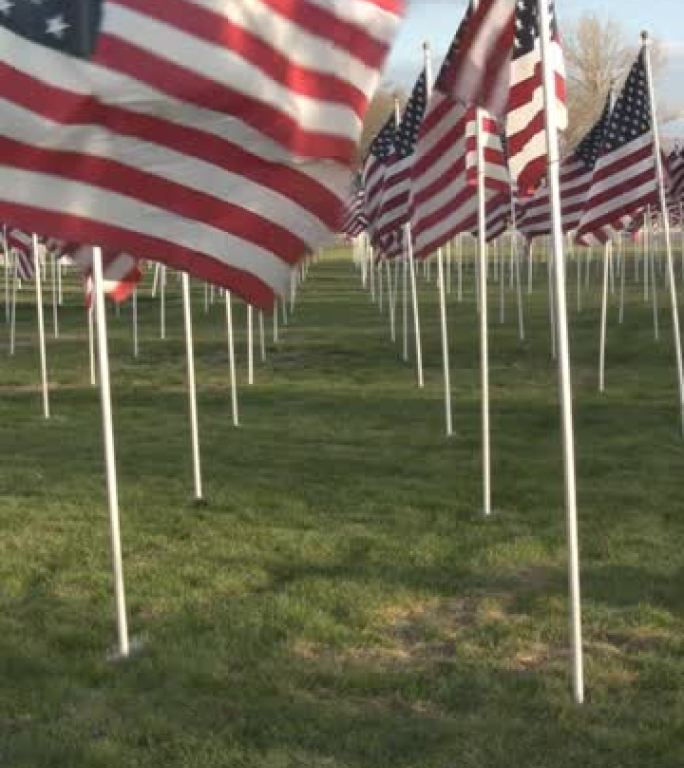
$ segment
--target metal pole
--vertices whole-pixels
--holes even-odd
[[[119,655],[125,659],[129,654],[129,643],[126,608],[120,526],[116,465],[112,416],[107,333],[104,297],[104,286],[101,248],[93,248],[93,298],[95,310],[97,314],[98,354],[105,463],[111,538],[112,562],[114,581]]]
[[[490,516],[492,511],[491,502],[491,472],[490,427],[489,376],[488,331],[488,304],[487,285],[488,281],[486,229],[486,212],[485,163],[483,133],[482,128],[483,111],[478,108],[476,117],[477,125],[477,184],[478,206],[478,234],[477,241],[479,285],[480,353],[481,422],[482,448],[482,472],[483,512],[485,516]]]
[[[200,501],[203,497],[200,458],[197,405],[195,374],[191,308],[189,279],[188,274],[184,272],[182,276],[183,308],[184,312],[188,382],[188,391],[190,415],[191,439],[195,499]]]
[[[166,266],[161,264],[160,277],[159,276],[160,284],[160,338],[165,341],[166,338],[166,283],[167,281]]]
[[[53,319],[53,334],[55,339],[59,338],[58,307],[58,295],[56,269],[56,260],[54,256],[52,256],[51,261],[52,304],[53,313],[52,311]]]
[[[409,265],[407,251],[403,259],[403,279],[402,302],[402,314],[403,336],[403,346],[402,357],[403,361],[408,362],[409,358],[408,329],[408,273]]]
[[[652,118],[654,145],[654,156],[657,174],[661,210],[663,211],[663,223],[665,236],[668,282],[672,315],[672,320],[678,379],[680,402],[681,430],[684,437],[684,366],[682,358],[681,335],[675,278],[669,218],[667,214],[667,204],[664,173],[662,163],[656,102],[654,92],[649,40],[648,34],[644,32],[642,38],[644,43],[646,67],[648,79]]]
[[[97,386],[95,354],[94,329],[94,311],[91,297],[91,305],[87,311],[88,337],[89,358],[90,378],[91,386]]]
[[[138,359],[139,353],[138,319],[137,289],[134,289],[132,297],[132,311],[133,333],[133,350],[134,358]]]
[[[228,349],[230,378],[231,394],[232,420],[235,427],[239,426],[238,401],[234,345],[233,321],[232,316],[232,299],[230,291],[225,290],[225,305]],[[277,320],[277,309],[273,315]]]
[[[248,385],[254,385],[254,350],[253,327],[253,309],[252,305],[247,305],[247,341],[248,363]]]
[[[600,343],[599,366],[599,392],[603,393],[605,390],[605,355],[606,349],[607,315],[608,294],[609,278],[609,261],[612,243],[610,241],[605,244],[604,255],[604,264],[601,317]]]
[[[258,315],[259,334],[260,344],[260,359],[263,364],[266,360],[265,333],[264,324],[264,317],[263,310],[259,310]]]
[[[579,561],[573,416],[565,277],[559,171],[560,163],[556,113],[555,76],[550,48],[550,14],[547,0],[537,0],[541,43],[548,156],[548,178],[552,215],[553,249],[556,267],[554,271],[557,317],[559,382],[564,455],[565,494],[567,522],[568,563],[572,660],[572,675],[574,698],[577,703],[584,703],[584,684]]]
[[[392,268],[390,260],[385,260],[386,268],[386,276],[389,310],[390,332],[391,341],[396,343],[396,292],[393,288],[392,276]]]
[[[408,223],[404,225],[404,230],[407,243],[409,267],[409,273],[412,301],[414,328],[417,380],[419,388],[424,387],[421,337],[419,313],[416,281],[415,264],[413,252],[412,236],[411,225]]]
[[[41,266],[38,253],[38,237],[34,234],[32,238],[32,249],[34,261],[36,302],[38,323],[42,392],[43,412],[45,420],[50,418],[50,412],[48,386],[46,353],[45,330],[43,308],[42,281]]]
[[[453,432],[450,374],[450,366],[448,332],[445,287],[444,262],[443,252],[441,247],[438,252],[438,284],[440,312],[443,370],[445,414],[445,419],[446,433],[448,437],[452,436]]]
[[[18,269],[18,261],[15,253],[13,273],[12,290],[11,322],[10,329],[10,354],[12,357],[15,353],[16,325],[16,311],[17,289],[18,277],[17,273]]]

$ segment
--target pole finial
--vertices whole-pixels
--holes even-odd
[[[641,35],[642,43],[645,45],[649,43],[650,39],[649,34],[647,30],[642,30]]]

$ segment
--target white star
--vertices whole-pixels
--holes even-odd
[[[65,31],[69,29],[71,25],[65,22],[63,15],[60,14],[47,20],[47,25],[46,34],[55,36],[57,38],[61,39],[63,36]]]
[[[11,0],[0,0],[0,13],[2,13],[6,16],[9,16],[14,4]]]

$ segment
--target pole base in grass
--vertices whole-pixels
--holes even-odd
[[[209,506],[209,502],[204,498],[194,498],[192,502],[192,506],[196,508],[205,508]]]
[[[121,654],[120,649],[116,647],[109,650],[106,656],[106,661],[113,663],[125,662],[138,655],[143,651],[145,644],[142,637],[134,637],[129,640],[129,650],[128,655],[125,656]]]

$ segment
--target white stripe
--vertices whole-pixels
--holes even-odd
[[[360,118],[350,108],[298,94],[267,77],[264,72],[249,63],[240,55],[227,48],[207,43],[143,14],[111,3],[103,20],[102,31],[116,36],[176,65],[181,51],[183,68],[237,91],[292,117],[304,129],[321,131],[338,136],[357,137],[362,127]]]
[[[332,12],[342,19],[358,26],[370,34],[380,42],[386,44],[392,44],[400,19],[397,14],[385,10],[372,3],[363,1],[350,2],[350,0],[307,0],[312,4]],[[241,2],[249,4],[252,0],[241,0]]]
[[[229,235],[210,226],[176,216],[158,208],[83,184],[62,179],[5,167],[2,174],[4,183],[0,188],[0,201],[41,208],[49,211],[84,217],[157,238],[166,240],[177,245],[208,255],[220,262],[253,274],[277,292],[284,293],[290,284],[290,266],[267,251],[248,241]],[[154,258],[163,254],[135,254],[145,258]]]
[[[135,169],[149,169],[157,177],[214,197],[218,200],[237,205],[258,214],[295,233],[308,242],[315,243],[326,237],[327,227],[306,209],[298,205],[290,198],[283,196],[240,175],[231,173],[210,163],[177,153],[162,146],[114,134],[98,126],[88,126],[88,142],[84,142],[84,128],[68,126],[61,127],[47,119],[0,99],[3,118],[0,124],[0,134],[35,146],[62,151],[70,151],[116,161]],[[339,166],[317,163],[320,175],[329,175],[341,190],[348,184],[350,174]],[[130,196],[135,197],[133,189]]]
[[[369,98],[374,93],[380,73],[366,66],[349,51],[332,45],[328,39],[313,34],[267,7],[259,0],[193,0],[196,4],[222,16],[255,36],[295,64],[327,74],[335,75],[355,86]],[[378,27],[381,12],[378,8],[378,13],[370,15],[365,24],[372,30]],[[397,17],[387,25],[388,39],[392,38],[397,25]],[[347,4],[358,8],[359,2],[351,3]],[[329,0],[321,5],[330,6]],[[379,40],[383,45],[388,43]]]
[[[68,91],[76,96],[91,97],[97,93],[97,100],[107,106],[161,119],[169,123],[205,132],[273,162],[293,162],[291,152],[244,123],[236,117],[229,118],[223,114],[175,99],[136,80],[91,63],[65,56],[59,52],[26,40],[12,33],[0,26],[0,49],[3,53],[2,58],[27,75],[52,87]],[[308,173],[307,165],[303,162],[296,167],[303,173]]]

